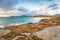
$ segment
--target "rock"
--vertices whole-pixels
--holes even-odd
[[[50,27],[38,32],[32,34],[35,35],[40,38],[42,38],[42,40],[60,40],[60,26],[55,26],[57,27]]]
[[[25,37],[23,36],[17,36],[11,40],[16,40],[21,37]]]
[[[19,34],[26,35],[31,35],[31,33],[21,33]]]
[[[1,38],[0,40],[5,40],[7,39]]]
[[[10,30],[6,29],[7,30],[1,29],[0,30],[0,37],[7,34],[11,32]]]

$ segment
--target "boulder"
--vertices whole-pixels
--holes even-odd
[[[56,26],[54,27],[50,27],[46,28],[41,31],[39,31],[32,34],[35,35],[40,38],[42,38],[42,40],[60,40],[60,26]]]

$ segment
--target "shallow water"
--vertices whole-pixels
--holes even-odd
[[[40,21],[40,19],[39,18],[35,18],[25,17],[0,17],[0,26],[5,26],[14,25],[27,23],[34,23]]]

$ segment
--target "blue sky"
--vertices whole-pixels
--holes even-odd
[[[59,14],[60,14],[59,10],[60,12],[60,0],[0,0],[0,14],[1,16],[6,15],[10,16],[13,15],[11,16],[22,15],[39,15],[41,14],[44,15],[42,14],[47,15],[53,15],[58,13]]]

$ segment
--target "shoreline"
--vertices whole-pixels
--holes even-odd
[[[23,38],[27,39],[26,38],[32,38],[33,39],[34,36],[34,40],[36,38],[37,40],[43,39],[43,37],[41,38],[41,37],[38,37],[38,35],[40,35],[40,34],[35,35],[36,33],[41,33],[41,31],[47,28],[47,29],[51,27],[56,27],[59,26],[60,29],[60,17],[57,18],[52,18],[52,19],[44,19],[36,23],[27,23],[27,24],[22,24],[23,25],[7,26],[5,28],[0,29],[2,31],[3,30],[3,32],[0,32],[0,34],[2,34],[2,36],[0,36],[2,38],[6,39],[6,40],[9,40],[9,39],[11,40],[17,37],[17,36],[21,36],[19,38],[17,38],[18,39],[20,38],[20,39],[23,39]],[[5,32],[8,32],[5,34]],[[21,38],[23,36],[23,38]],[[43,33],[44,33],[45,31]],[[56,28],[55,29],[56,29]],[[48,31],[48,30],[47,30]],[[50,31],[51,32],[51,31]],[[4,33],[4,34],[3,33]],[[5,35],[4,34],[5,34]],[[45,35],[45,34],[44,34]],[[38,39],[39,38],[39,39]]]
[[[6,25],[6,26],[0,25],[0,28],[3,28],[7,26],[13,26],[21,25],[25,24],[32,23],[36,23],[42,20],[43,19],[45,18],[32,18],[36,20],[35,22],[34,21],[32,22],[20,23],[14,24]]]

